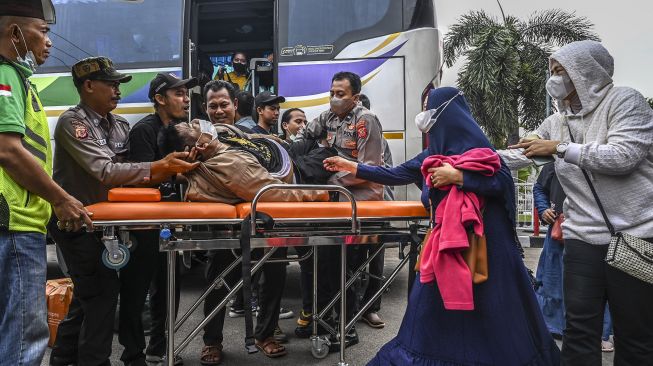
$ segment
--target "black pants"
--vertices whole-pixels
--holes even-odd
[[[158,252],[156,260],[157,262],[149,290],[151,323],[150,338],[146,353],[148,355],[164,356],[166,351],[166,336],[167,312],[167,290],[168,278],[167,271],[168,257],[167,252]],[[175,312],[178,313],[181,286],[180,281],[180,269],[183,264],[181,260],[176,261],[177,268],[176,272],[175,299]]]
[[[385,248],[382,248],[378,254],[369,264],[369,273],[375,277],[370,277],[366,288],[362,298],[362,302],[361,306],[368,302],[376,292],[380,289],[383,282],[381,279],[384,273],[384,260]],[[381,296],[375,301],[373,302],[371,306],[365,313],[378,312],[381,308]],[[375,252],[379,247],[379,245],[366,245],[364,251],[367,249],[365,255],[361,255],[361,260]]]
[[[145,339],[142,318],[143,309],[148,290],[152,281],[153,274],[156,269],[159,243],[158,231],[154,230],[134,231],[130,233],[131,240],[136,241],[136,248],[132,252],[128,264],[120,270],[120,283],[119,338],[119,343],[125,347],[120,359],[126,363],[145,357],[143,352],[145,348]]]
[[[259,294],[259,283],[261,279],[261,275],[262,271],[259,271],[253,275],[251,279],[252,282],[251,287],[252,296],[252,300],[257,299]],[[236,309],[244,309],[244,302],[243,289],[241,288],[236,294],[232,306]]]
[[[568,366],[601,365],[601,353],[600,344],[605,304],[609,302],[613,323],[615,347],[614,366],[653,366],[653,285],[644,282],[606,264],[604,260],[608,249],[608,245],[593,245],[577,240],[565,240],[563,286],[566,314],[566,326],[563,337],[562,358],[562,365]]]
[[[285,283],[286,273],[286,263],[276,263],[274,264],[265,264],[262,269],[265,282],[259,288],[259,302],[260,310],[257,317],[257,323],[255,331],[255,339],[264,340],[273,335],[274,329],[278,324],[279,309]],[[210,253],[206,275],[207,281],[212,282],[236,259],[229,250],[219,250]],[[204,328],[203,340],[205,345],[222,345],[225,314],[225,306],[218,313]],[[208,315],[228,293],[226,287],[222,286],[218,289],[214,289],[204,301],[204,316]],[[241,279],[241,267],[239,265],[226,276],[225,280],[232,285]],[[278,248],[271,258],[286,258],[286,248]],[[253,250],[252,259],[260,258],[263,253],[259,250]]]
[[[65,358],[77,354],[77,364],[92,366],[109,364],[113,334],[113,325],[120,286],[117,272],[104,266],[100,258],[104,248],[96,234],[83,232],[73,233],[64,232],[58,229],[56,223],[56,217],[49,224],[49,232],[61,250],[64,259],[68,267],[74,286],[73,300],[69,313],[59,326],[58,335],[53,348],[53,354]]]
[[[307,258],[299,262],[300,270],[300,287],[302,299],[302,310],[306,313],[312,313],[313,297],[313,257],[312,255]],[[310,247],[302,246],[298,246],[294,249],[300,257],[306,255],[311,249]]]
[[[340,290],[340,277],[341,271],[340,258],[341,248],[338,246],[326,246],[318,248],[318,311],[322,311],[328,303]],[[352,245],[347,247],[347,281],[353,272],[360,263],[360,252],[358,246]],[[353,285],[346,291],[346,322],[351,320],[357,308],[357,303],[355,285]],[[340,314],[340,301],[337,301],[334,306],[336,313]]]
[[[101,262],[100,254],[96,255],[95,261],[99,263],[98,272],[114,277],[118,282],[120,297],[119,332],[119,342],[125,347],[120,360],[127,363],[144,357],[145,340],[142,319],[142,315],[145,299],[156,263],[155,259],[158,253],[158,232],[153,231],[132,232],[132,238],[136,243],[136,249],[131,253],[129,263],[120,270],[120,276],[118,280],[117,272],[104,266]],[[72,267],[78,266],[78,261],[84,257],[77,254],[80,244],[80,237],[84,240],[88,239],[101,246],[99,253],[103,253],[104,247],[95,234],[71,234],[57,230],[56,225],[51,225],[49,229],[51,234],[61,249],[75,286],[72,302],[65,320],[60,325],[56,341],[51,355],[65,359],[78,359],[79,364],[86,364],[82,349],[86,343],[93,342],[92,349],[96,346],[100,346],[84,325],[89,322],[94,322],[95,310],[91,310],[90,315],[85,309],[84,304],[85,300],[81,298],[86,290],[78,287]],[[110,325],[99,331],[99,335],[109,338],[109,349],[107,359],[110,354],[113,332],[113,321],[117,302],[113,302],[112,316],[109,320]],[[87,286],[103,286],[101,281],[88,281]],[[110,299],[107,294],[99,299]],[[71,260],[70,255],[75,256]]]

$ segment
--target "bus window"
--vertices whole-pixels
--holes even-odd
[[[51,26],[50,36],[54,46],[46,63],[39,69],[39,73],[69,72],[71,66],[78,60],[86,57],[102,55],[112,59],[117,68],[180,67],[182,63],[181,54],[181,42],[182,0],[146,0],[138,2],[131,2],[111,0],[54,0],[57,14],[57,23]]]
[[[405,30],[427,27],[436,28],[435,20],[435,16],[433,0],[404,0],[403,26]]]
[[[332,59],[342,49],[353,42],[360,40],[402,31],[402,1],[390,0],[369,0],[365,1],[335,0],[330,1],[318,0],[286,0],[280,2],[279,13],[279,34],[280,56],[283,61],[298,60],[323,60]]]

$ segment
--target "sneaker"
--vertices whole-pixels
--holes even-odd
[[[614,343],[609,340],[602,340],[601,343],[601,348],[602,352],[614,352]]]
[[[288,338],[286,334],[283,332],[279,326],[277,326],[274,330],[273,338],[278,342],[281,343],[286,343],[288,342]]]
[[[300,327],[307,327],[311,324],[312,320],[312,313],[302,310],[301,309],[299,318],[297,320],[297,325]]]
[[[294,313],[292,310],[283,308],[284,307],[280,307],[279,318],[280,319],[289,319],[293,317],[294,317]]]

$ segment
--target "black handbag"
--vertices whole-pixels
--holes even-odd
[[[653,243],[629,234],[616,231],[608,217],[593,184],[587,172],[581,168],[583,174],[596,201],[608,229],[611,235],[611,239],[605,260],[607,264],[647,283],[653,284]],[[568,125],[571,142],[575,142]]]

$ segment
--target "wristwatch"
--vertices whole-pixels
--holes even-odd
[[[568,143],[566,142],[562,142],[564,143],[559,143],[556,147],[556,154],[560,159],[564,159],[565,155],[566,152],[568,147]]]

